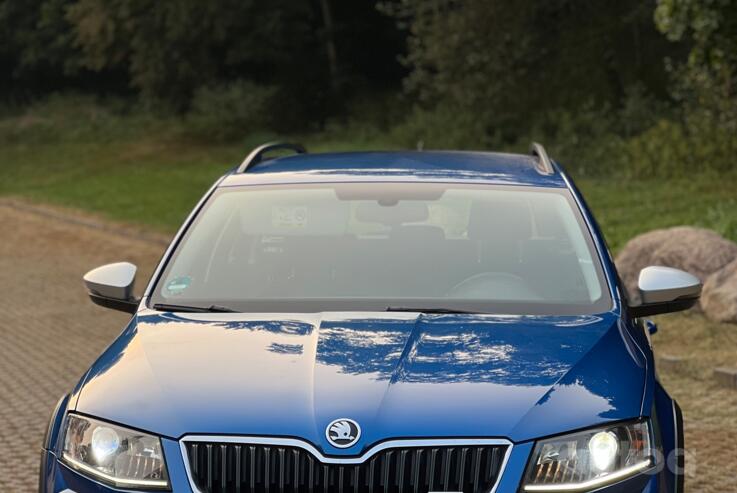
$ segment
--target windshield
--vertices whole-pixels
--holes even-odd
[[[371,311],[410,308],[457,310],[506,314],[588,314],[608,310],[611,304],[589,234],[569,191],[562,189],[457,184],[359,183],[220,188],[209,200],[179,244],[154,288],[151,303],[205,307],[216,305],[238,311],[263,312]]]

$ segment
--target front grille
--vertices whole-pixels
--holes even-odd
[[[275,445],[205,442],[184,442],[193,483],[202,493],[410,493],[427,493],[433,491],[476,493],[489,493],[500,475],[507,445],[486,445],[430,446],[388,448],[375,453],[360,464],[330,463],[321,462],[309,452],[299,447]]]

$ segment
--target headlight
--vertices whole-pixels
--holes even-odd
[[[646,421],[632,423],[613,425],[540,441],[536,445],[525,475],[524,491],[587,491],[596,489],[634,475],[649,468],[654,465],[651,452],[650,430]]]
[[[94,479],[116,486],[125,488],[168,489],[169,483],[160,438],[85,417],[71,414],[67,420],[62,457],[64,463]]]

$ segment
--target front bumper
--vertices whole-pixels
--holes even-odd
[[[124,491],[99,483],[81,475],[60,462],[52,452],[44,451],[41,464],[40,493],[112,493]],[[533,447],[532,442],[514,445],[504,471],[494,493],[520,493],[519,485]],[[172,491],[176,493],[194,493],[190,485],[180,447],[179,442],[162,438],[162,444],[166,458]],[[663,472],[653,475],[641,475],[602,489],[597,490],[597,493],[655,493],[663,491],[659,486],[664,483]]]

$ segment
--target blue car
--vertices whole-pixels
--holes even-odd
[[[597,224],[571,180],[537,143],[529,155],[476,152],[372,152],[309,154],[301,145],[279,143],[260,146],[239,166],[219,179],[200,201],[169,246],[140,299],[132,297],[136,267],[125,262],[98,267],[83,278],[94,303],[133,314],[130,322],[53,411],[42,452],[40,492],[166,491],[206,493],[352,493],[681,492],[683,488],[683,437],[681,411],[657,380],[650,338],[656,327],[644,317],[690,308],[700,296],[700,281],[688,273],[657,265],[642,270],[637,293],[626,294]]]

